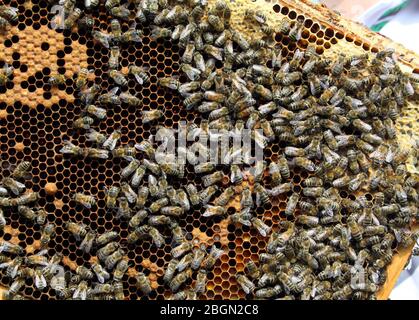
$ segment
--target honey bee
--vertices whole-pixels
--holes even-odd
[[[290,191],[292,186],[291,183],[285,183],[278,185],[271,189],[272,190],[267,191],[270,196],[275,197],[279,196],[281,194],[286,193]]]
[[[125,4],[120,6],[117,6],[110,9],[109,11],[112,16],[123,20],[128,21],[129,19],[130,11]]]
[[[22,257],[17,257],[7,262],[0,264],[0,269],[6,269],[6,276],[12,279],[16,278],[17,274],[18,276],[18,271],[22,264],[23,264],[24,260]]]
[[[40,243],[42,248],[45,248],[51,240],[51,239],[55,234],[55,226],[52,224],[48,223],[43,229],[41,235]],[[79,240],[77,237],[77,236],[74,237]],[[70,229],[69,230],[71,233]]]
[[[117,85],[123,86],[127,86],[128,82],[128,81],[123,73],[119,71],[115,70],[111,70],[109,74],[110,76],[114,81]]]
[[[79,8],[74,8],[69,14],[65,20],[64,23],[64,29],[66,29],[71,30],[75,24],[76,24],[80,17],[82,13],[81,9]]]
[[[293,193],[289,198],[287,204],[287,205],[285,209],[285,214],[289,216],[293,215],[299,201],[299,196],[297,193]]]
[[[191,203],[193,206],[197,205],[200,201],[200,195],[199,195],[197,190],[194,184],[188,184],[185,188],[189,196],[189,199]]]
[[[159,110],[152,110],[148,111],[142,111],[142,122],[145,124],[159,119],[163,117],[163,112]]]
[[[87,227],[87,226],[83,224],[79,224],[72,222],[68,222],[65,224],[65,228],[79,241],[86,236],[87,232],[88,232]]]
[[[184,271],[180,273],[179,273],[170,281],[169,286],[172,292],[174,292],[178,290],[180,286],[188,280],[192,275],[192,270],[188,269]]]
[[[9,22],[16,22],[18,19],[18,8],[2,5],[0,7],[0,16]]]
[[[85,68],[82,68],[78,73],[75,83],[77,89],[80,89],[86,86],[88,81],[89,74],[93,72],[93,70],[89,70]]]
[[[119,68],[120,50],[119,46],[112,46],[110,52],[109,63],[109,68],[113,70],[115,70]]]
[[[368,176],[364,173],[360,173],[354,177],[349,183],[348,185],[348,189],[352,192],[356,191],[361,185],[362,183],[366,181],[367,177]]]
[[[94,242],[96,238],[96,233],[92,231],[89,231],[86,235],[79,248],[86,253],[89,254],[93,246]]]
[[[115,158],[121,158],[130,159],[130,158],[135,156],[136,152],[136,148],[129,145],[125,145],[114,149],[113,151],[112,149],[112,156]]]
[[[188,252],[191,251],[192,247],[192,244],[189,242],[184,242],[179,245],[175,247],[171,250],[171,254],[174,258],[178,258],[182,256]]]
[[[17,181],[10,177],[6,177],[1,180],[1,181],[4,187],[11,191],[14,195],[18,195],[22,193],[25,189],[25,185],[24,184]]]
[[[122,92],[119,97],[123,103],[125,103],[130,106],[133,106],[138,107],[142,105],[142,101],[138,98],[137,97],[126,92]]]
[[[136,201],[135,208],[139,209],[144,208],[144,206],[148,198],[150,192],[148,188],[146,187],[140,187],[140,188],[137,195]]]
[[[65,76],[60,74],[57,74],[49,77],[48,83],[52,86],[57,86],[65,84],[66,80]]]
[[[77,286],[77,287],[73,294],[72,298],[75,300],[85,300],[87,299],[88,289],[88,285],[86,281],[81,281]]]
[[[217,216],[221,216],[226,214],[226,208],[223,206],[219,206],[205,205],[204,207],[206,208],[205,212],[203,214],[204,217],[210,217]]]
[[[105,119],[107,115],[107,113],[106,109],[101,108],[93,105],[88,105],[85,110],[87,113],[96,117],[101,120]]]
[[[129,74],[133,75],[138,83],[141,85],[147,84],[149,81],[149,77],[147,73],[147,69],[143,67],[139,67],[134,65],[130,65],[129,68]]]
[[[94,197],[94,196],[82,194],[83,193],[75,193],[73,197],[74,201],[79,204],[85,207],[85,208],[90,209],[95,206],[96,206],[96,201]]]
[[[90,125],[92,125],[94,121],[94,119],[90,117],[86,116],[76,119],[73,123],[73,127],[76,129],[83,129],[87,130],[90,129]]]
[[[34,273],[34,279],[35,287],[40,290],[42,290],[47,287],[47,282],[42,272],[43,272],[41,268],[37,268]]]
[[[127,260],[125,259],[123,259],[119,261],[115,268],[113,275],[114,280],[117,281],[122,281],[122,279],[128,269],[129,265]]]
[[[16,295],[22,288],[25,284],[25,279],[23,278],[17,278],[12,282],[8,291],[9,295],[12,296]]]
[[[110,279],[110,274],[104,269],[100,263],[96,262],[92,264],[92,269],[94,272],[99,282],[103,284],[104,283],[108,280]]]
[[[251,280],[249,280],[245,275],[241,275],[241,274],[235,277],[238,283],[246,294],[248,294],[252,293],[255,289],[256,287]]]
[[[143,35],[142,31],[136,29],[136,25],[134,22],[126,32],[123,32],[120,38],[120,42],[122,43],[135,42],[141,42],[141,38]]]
[[[205,175],[207,176],[202,177],[202,182],[205,188],[215,184],[223,179],[224,176],[222,172],[220,171],[218,171],[211,174]]]
[[[179,261],[176,259],[171,259],[168,264],[165,271],[163,278],[163,281],[166,283],[170,283],[172,280],[176,271],[176,266],[178,265]]]
[[[124,257],[125,253],[125,251],[121,249],[117,249],[117,250],[110,254],[110,255],[106,257],[105,262],[104,262],[107,269],[113,269],[116,264]]]
[[[261,235],[264,237],[268,236],[271,230],[272,229],[261,220],[259,218],[253,217],[251,220],[252,225],[255,229],[256,228],[260,235]]]
[[[94,20],[91,15],[84,15],[83,17],[78,20],[78,28],[81,30],[85,30],[91,32],[94,26]],[[86,0],[88,1],[90,0]],[[91,2],[93,2],[92,0]]]
[[[121,1],[122,0],[106,0],[105,4],[105,8],[108,10],[112,9],[112,8],[117,6],[120,5]]]
[[[119,105],[121,104],[121,100],[119,96],[116,95],[119,89],[118,87],[114,87],[116,88],[112,88],[110,91],[99,96],[98,101],[100,104]]]

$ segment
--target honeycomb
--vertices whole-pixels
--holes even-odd
[[[48,220],[56,225],[56,237],[49,243],[48,256],[60,251],[65,257],[64,262],[69,271],[90,262],[95,258],[82,252],[64,225],[67,221],[82,222],[100,234],[112,230],[118,231],[120,241],[127,240],[129,223],[114,218],[105,207],[105,188],[120,181],[119,171],[127,164],[119,159],[100,161],[88,159],[78,160],[65,157],[59,152],[64,140],[75,141],[79,147],[92,147],[83,134],[72,129],[72,122],[83,112],[80,100],[75,94],[75,75],[81,66],[96,70],[90,80],[101,86],[104,93],[115,85],[108,75],[108,51],[96,43],[83,31],[55,31],[50,26],[52,15],[47,0],[2,0],[3,4],[19,8],[19,18],[6,33],[0,35],[0,67],[7,63],[16,68],[13,80],[0,90],[0,139],[1,161],[15,165],[23,160],[31,161],[33,178],[27,182],[27,188],[41,193],[38,205],[49,213]],[[181,50],[167,39],[152,40],[149,27],[144,26],[144,36],[141,43],[121,45],[121,65],[123,69],[133,64],[149,67],[150,83],[143,87],[131,79],[128,84],[128,91],[143,100],[143,110],[150,110],[164,105],[164,117],[154,125],[141,123],[140,111],[133,107],[114,106],[112,114],[108,111],[107,120],[100,123],[96,130],[108,134],[120,126],[122,133],[121,144],[134,144],[156,133],[156,124],[174,128],[181,121],[200,123],[199,114],[184,109],[181,97],[158,86],[157,79],[161,77],[179,75]],[[274,40],[283,45],[282,53],[285,60],[298,49],[305,50],[309,44],[315,44],[318,54],[333,55],[343,49],[353,52],[375,52],[392,42],[370,35],[358,25],[348,23],[342,18],[321,7],[313,7],[305,1],[256,1],[236,0],[232,17],[233,26],[244,33],[257,36],[258,31],[241,24],[244,10],[250,7],[263,7],[271,22],[275,24],[286,15],[292,20],[303,20],[305,27],[300,41],[296,42],[278,33]],[[198,208],[179,222],[195,244],[217,245],[226,251],[208,277],[207,289],[200,299],[241,299],[246,297],[233,276],[243,271],[245,262],[250,258],[257,263],[259,254],[265,251],[267,239],[245,226],[238,228],[219,217],[208,219],[203,217]],[[165,299],[171,294],[160,278],[170,258],[171,245],[169,241],[158,249],[147,240],[140,245],[128,246],[129,271],[123,278],[125,299]],[[29,253],[39,248],[40,226],[22,222],[16,212],[8,217],[8,225],[0,234],[0,238],[21,245]],[[309,176],[308,172],[295,168],[291,174],[294,190],[273,200],[270,204],[257,208],[256,215],[275,229],[281,219],[287,219],[284,212],[287,198],[292,192],[301,193],[301,182]],[[418,140],[417,120],[417,106],[409,105],[399,123],[399,139],[404,143],[409,143],[408,139]],[[24,296],[34,299],[55,299],[53,289],[37,290],[31,280],[27,280]],[[76,191],[95,195],[98,199],[96,208],[89,210],[82,208],[71,199]],[[148,275],[154,289],[147,298],[136,288],[134,276],[138,270]],[[96,27],[110,32],[110,17],[102,8],[92,13]],[[195,174],[192,166],[188,165],[184,179],[169,181],[176,188],[194,181]],[[266,161],[276,160],[286,145],[274,144],[264,154]],[[409,67],[418,68],[419,60],[413,53],[404,50],[400,60]],[[48,83],[49,76],[57,73],[67,76],[65,84],[53,89]],[[9,279],[1,273],[0,283],[5,286],[11,285]],[[236,210],[233,200],[228,210],[231,214]],[[128,22],[122,24],[122,32],[129,30]],[[0,176],[9,169],[3,166]],[[354,197],[343,192],[342,197]],[[365,37],[357,36],[359,29]],[[181,75],[180,81],[187,80]],[[264,178],[269,184],[269,177]]]

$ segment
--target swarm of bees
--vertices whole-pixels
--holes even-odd
[[[129,234],[123,242],[115,230],[99,234],[85,224],[68,221],[64,226],[82,251],[96,257],[95,261],[58,275],[53,271],[63,262],[60,253],[48,258],[46,249],[55,231],[55,225],[47,221],[45,212],[30,207],[40,196],[35,192],[25,192],[25,184],[20,182],[30,170],[30,164],[22,161],[10,176],[2,179],[0,189],[0,208],[15,210],[25,220],[42,225],[41,247],[37,253],[26,257],[24,248],[6,241],[0,242],[0,266],[13,281],[5,298],[20,299],[27,278],[33,278],[36,287],[41,290],[49,285],[61,299],[124,299],[123,280],[130,266],[127,251],[148,239],[158,248],[171,243],[171,259],[165,267],[163,281],[172,294],[170,298],[194,300],[206,292],[207,275],[225,252],[224,248],[196,246],[178,222],[198,207],[204,218],[222,217],[238,228],[252,228],[266,240],[266,248],[257,261],[247,260],[244,272],[233,276],[249,299],[375,299],[378,290],[386,280],[386,266],[391,262],[396,246],[408,247],[415,243],[419,235],[409,229],[418,216],[419,175],[407,172],[406,162],[409,157],[417,158],[417,150],[407,151],[396,143],[395,121],[408,100],[418,95],[418,76],[402,72],[394,56],[394,49],[385,49],[373,55],[339,56],[334,59],[324,59],[311,45],[304,52],[297,49],[290,59],[283,59],[281,46],[272,39],[279,32],[298,42],[304,29],[303,21],[284,18],[276,30],[270,27],[265,13],[255,10],[246,10],[243,23],[259,27],[264,36],[250,40],[230,25],[232,7],[220,0],[210,7],[202,0],[177,1],[139,0],[134,12],[117,0],[107,0],[104,4],[96,0],[85,1],[83,10],[76,0],[64,0],[64,29],[81,28],[87,30],[94,40],[109,51],[109,76],[116,86],[104,93],[99,85],[90,83],[89,75],[93,70],[81,69],[74,81],[84,110],[72,127],[83,134],[96,147],[82,148],[69,141],[64,141],[60,152],[73,158],[120,159],[125,164],[120,173],[121,180],[106,188],[106,207],[117,219],[128,222]],[[169,92],[177,92],[183,99],[183,108],[198,112],[202,118],[200,124],[187,123],[185,135],[193,137],[193,142],[175,149],[194,169],[197,182],[175,188],[174,180],[184,177],[185,164],[160,152],[154,139],[143,140],[134,145],[122,145],[120,127],[107,136],[92,127],[106,118],[114,105],[141,108],[142,100],[126,90],[131,77],[142,86],[151,80],[147,68],[131,64],[125,73],[120,66],[121,44],[140,43],[143,35],[142,26],[149,26],[154,39],[168,39],[181,47],[181,77],[158,78],[158,85]],[[252,160],[252,147],[233,148],[229,139],[241,135],[248,129],[255,147],[262,149],[273,144],[283,145],[278,158],[269,162]],[[288,200],[283,213],[287,218],[273,228],[256,210],[285,195]],[[89,10],[96,10],[103,5],[111,17],[109,33],[96,28]],[[134,276],[138,290],[148,296],[154,289],[144,270],[137,270]],[[76,204],[88,210],[98,205],[95,195],[76,193],[71,198]],[[142,124],[155,123],[164,116],[164,109],[141,110]],[[228,151],[211,159],[211,149],[202,141],[215,140],[226,141],[223,147]],[[16,11],[2,6],[0,10],[0,29],[15,17]],[[306,172],[308,177],[301,182],[301,192],[294,187],[291,173],[295,168]],[[4,84],[13,71],[6,65],[0,73],[0,85]],[[64,75],[50,76],[49,84],[58,86],[66,82]],[[172,134],[167,134],[159,147],[176,145],[176,140]],[[232,214],[227,208],[233,198],[239,199],[239,206]],[[7,224],[7,216],[0,210],[0,230]],[[128,23],[129,27],[124,33],[120,23]]]

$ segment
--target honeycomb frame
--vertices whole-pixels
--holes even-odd
[[[8,62],[18,71],[5,89],[0,89],[0,148],[3,161],[14,165],[22,160],[32,161],[33,179],[27,182],[27,187],[42,194],[38,205],[50,213],[48,220],[57,224],[56,236],[49,248],[50,255],[57,251],[64,253],[67,268],[74,269],[92,259],[77,248],[74,238],[64,229],[63,224],[68,220],[86,223],[100,233],[111,230],[119,231],[120,240],[127,239],[128,222],[118,222],[106,211],[104,186],[108,187],[118,180],[122,161],[117,159],[102,161],[68,159],[58,152],[64,140],[76,141],[80,147],[91,146],[82,133],[71,129],[71,123],[81,112],[81,102],[75,95],[74,77],[80,67],[95,68],[95,74],[90,81],[99,84],[103,90],[112,88],[114,81],[107,76],[108,53],[83,32],[50,30],[49,23],[52,17],[46,0],[3,0],[4,4],[19,8],[19,19],[4,35],[0,35],[0,63]],[[316,43],[318,53],[332,56],[344,49],[354,53],[365,51],[374,53],[387,46],[395,47],[401,63],[418,73],[419,57],[414,53],[337,15],[326,8],[303,1],[286,0],[277,2],[258,0],[254,1],[236,0],[236,7],[232,17],[233,26],[247,34],[257,31],[242,28],[239,20],[244,9],[253,7],[264,8],[273,25],[286,15],[292,20],[303,18],[305,27],[301,40],[296,43],[278,33],[275,40],[284,44],[283,55],[287,56],[298,48],[304,50],[309,43]],[[244,293],[237,284],[234,275],[243,271],[246,259],[257,261],[258,253],[264,252],[267,240],[245,226],[240,230],[219,217],[209,221],[195,209],[181,224],[196,243],[216,244],[227,250],[208,277],[207,290],[201,299],[245,299]],[[157,77],[179,75],[180,49],[166,40],[149,38],[150,30],[145,27],[143,43],[123,46],[121,64],[124,71],[133,62],[150,67],[150,84],[144,88],[130,80],[127,91],[142,98],[144,110],[154,109],[159,105],[165,106],[164,119],[157,123],[170,127],[181,121],[200,123],[198,114],[184,109],[178,95],[158,87]],[[170,257],[170,243],[157,250],[149,241],[144,241],[141,246],[129,247],[130,271],[123,277],[125,297],[129,299],[146,299],[136,287],[134,277],[136,271],[144,271],[156,289],[148,298],[155,299],[168,298],[169,292],[163,288],[160,277]],[[153,126],[141,123],[137,108],[114,106],[112,117],[99,124],[98,130],[109,135],[117,126],[122,129],[122,144],[134,144],[156,132]],[[40,227],[21,222],[16,213],[10,217],[11,226],[0,232],[0,238],[22,245],[28,253],[39,247]],[[417,119],[418,107],[410,104],[398,123],[399,141],[409,145],[409,139],[418,140],[419,131],[412,119]],[[286,194],[255,212],[270,226],[276,227],[279,220],[285,218]],[[408,248],[398,254],[389,269],[389,278],[378,298],[387,298],[409,254]],[[89,211],[75,204],[71,197],[74,192],[84,192],[97,195],[98,201],[97,209]],[[50,288],[40,293],[29,279],[23,295],[35,299],[55,298]],[[94,14],[95,26],[109,31],[109,18],[106,12],[102,9]],[[295,192],[301,192],[299,183],[309,175],[300,169],[294,169],[291,176]],[[66,84],[53,89],[48,83],[49,76],[55,73],[65,74]],[[265,159],[276,159],[282,147],[276,145],[265,151]],[[193,167],[186,167],[186,178],[173,184],[177,188],[192,178]],[[50,183],[57,185],[57,193],[53,196],[46,194],[45,187]],[[0,277],[0,284],[7,287],[10,283],[6,277]],[[123,22],[121,30],[126,31],[129,25]],[[230,210],[234,210],[234,204],[230,204]]]

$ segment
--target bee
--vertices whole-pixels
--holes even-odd
[[[122,92],[119,97],[123,103],[125,103],[130,106],[138,107],[142,105],[142,101],[138,98],[137,97],[126,92]]]
[[[148,215],[147,211],[143,210],[139,210],[134,216],[132,216],[129,222],[129,227],[134,229],[138,227],[145,219]]]
[[[136,26],[135,23],[125,32],[123,32],[120,38],[120,42],[122,43],[135,42],[141,42],[141,38],[143,35],[142,31],[140,30],[136,30]]]
[[[200,197],[196,188],[195,185],[191,184],[189,184],[185,187],[187,194],[188,192],[190,202],[193,206],[197,205],[200,201]]]
[[[170,29],[163,27],[156,26],[152,26],[151,35],[152,38],[155,39],[165,38],[169,38],[172,36],[172,32]]]
[[[221,216],[226,214],[226,208],[223,206],[219,206],[205,205],[204,207],[206,208],[205,212],[203,214],[204,217],[210,217],[217,216]]]
[[[112,8],[117,6],[120,5],[121,1],[122,0],[106,0],[105,4],[105,8],[108,10],[112,9]]]
[[[147,84],[149,81],[149,77],[147,73],[147,69],[143,67],[139,67],[134,65],[130,65],[129,68],[129,74],[133,75],[137,82],[141,85]]]
[[[48,213],[44,210],[43,209],[39,209],[36,213],[37,217],[36,218],[36,223],[39,225],[43,225],[45,224]]]
[[[177,272],[181,272],[190,267],[191,263],[193,260],[193,253],[189,253],[185,255],[184,255],[182,259],[181,259],[176,267],[176,269],[179,271]]]
[[[170,229],[172,233],[172,243],[175,244],[180,244],[183,240],[185,236],[185,235],[182,229],[179,225],[179,224],[173,221],[170,221],[169,226]]]
[[[155,215],[157,216],[153,216],[149,217],[148,222],[149,225],[151,226],[168,225],[172,222],[172,219],[170,217],[162,215]]]
[[[123,86],[127,86],[128,82],[128,81],[123,73],[119,71],[115,70],[111,70],[109,74],[110,76],[114,81],[117,85]]]
[[[93,72],[93,70],[89,70],[85,68],[82,68],[78,73],[75,83],[77,89],[80,89],[86,86],[88,81],[89,74]]]
[[[125,259],[123,259],[119,261],[115,268],[113,275],[113,279],[116,281],[122,281],[122,279],[128,269],[129,265],[127,260]]]
[[[73,197],[74,201],[79,204],[85,207],[85,208],[90,209],[95,206],[96,206],[96,201],[94,197],[94,196],[82,194],[83,193],[75,193]]]
[[[129,205],[130,204],[127,198],[125,197],[119,197],[118,200],[119,204],[117,208],[117,217],[120,218],[130,219],[132,211]]]
[[[40,290],[42,290],[47,287],[47,282],[42,272],[43,272],[41,268],[39,268],[35,270],[34,275],[34,279],[35,287]]]
[[[319,218],[315,216],[301,215],[300,215],[296,218],[296,222],[301,224],[312,228],[317,226],[319,223]]]
[[[178,90],[181,85],[181,84],[178,79],[171,77],[167,77],[163,78],[159,78],[158,80],[158,83],[160,86],[168,88],[174,90]]]
[[[18,8],[2,5],[0,7],[0,16],[10,22],[16,22],[18,19]]]
[[[17,257],[7,262],[0,264],[0,269],[6,268],[6,276],[12,279],[16,278],[17,274],[18,276],[18,271],[22,264],[23,264],[24,260],[22,257]]]
[[[85,110],[87,113],[96,117],[101,120],[105,119],[107,115],[107,113],[106,109],[101,108],[93,105],[88,105]]]
[[[241,275],[236,276],[237,283],[238,283],[246,294],[254,293],[253,292],[256,287],[251,280],[249,280],[245,275],[239,274]]]
[[[5,31],[6,29],[10,24],[6,19],[0,16],[0,31]],[[7,81],[7,77],[4,73],[0,73],[0,85],[4,85]]]
[[[17,292],[19,292],[25,284],[25,279],[23,278],[18,278],[11,283],[11,284],[8,292],[10,296],[13,296],[17,294]]]
[[[136,202],[137,195],[132,189],[128,183],[124,182],[121,185],[121,191],[124,195],[129,203],[132,204]]]
[[[86,130],[90,129],[90,125],[92,125],[94,121],[94,119],[88,116],[84,116],[77,119],[73,122],[73,127],[76,129],[84,129]]]
[[[80,17],[82,13],[81,9],[79,8],[74,8],[69,14],[67,18],[65,19],[64,24],[64,29],[66,29],[71,30],[75,24],[76,24]]]
[[[260,235],[261,235],[264,237],[265,237],[270,233],[271,229],[269,226],[268,226],[261,220],[259,218],[253,217],[251,220],[252,225],[255,229],[256,228]]]
[[[182,73],[183,71],[189,79],[189,80],[194,81],[198,80],[201,74],[201,71],[198,69],[189,64],[183,63],[181,66]],[[186,103],[185,104],[186,106]]]
[[[206,205],[210,200],[214,194],[218,191],[218,187],[214,185],[212,185],[202,190],[199,194],[200,203],[203,205]]]
[[[285,157],[281,156],[278,160],[278,164],[281,175],[284,179],[289,179],[290,177],[290,171],[287,159]]]
[[[113,70],[115,70],[119,68],[120,50],[119,46],[112,46],[110,52],[109,63],[109,68]]]
[[[118,237],[118,233],[114,231],[109,231],[97,236],[96,240],[96,244],[99,246],[103,246],[109,243],[114,240]]]
[[[125,145],[114,149],[113,151],[112,149],[112,156],[115,158],[127,158],[134,157],[136,153],[136,148],[129,145]]]
[[[100,263],[96,262],[92,264],[92,269],[96,276],[99,282],[103,284],[104,283],[108,280],[110,279],[110,274],[104,269]]]
[[[65,227],[78,241],[85,237],[87,233],[88,232],[87,227],[85,224],[79,224],[72,222],[67,222],[65,225]]]
[[[0,209],[0,231],[2,231],[6,225],[6,219],[5,217],[2,209]]]
[[[52,86],[57,86],[65,84],[66,80],[65,76],[60,74],[57,74],[49,77],[48,83]]]
[[[24,251],[24,249],[20,246],[9,242],[4,240],[0,240],[0,253],[7,253],[17,255],[22,254]]]
[[[88,254],[89,254],[95,241],[96,237],[96,233],[92,231],[89,231],[86,235],[84,239],[80,245],[79,249],[83,251]]]
[[[52,224],[48,223],[43,229],[41,235],[40,244],[41,242],[41,247],[44,248],[48,245],[51,240],[51,239],[55,234],[55,226]],[[76,237],[78,236],[75,236],[77,240],[79,240],[81,239]],[[71,233],[70,229],[69,230]]]
[[[117,250],[110,254],[110,255],[106,257],[105,262],[104,262],[107,269],[113,269],[116,264],[124,257],[125,253],[125,251],[121,249],[117,249]]]
[[[195,292],[198,294],[202,294],[204,293],[206,289],[207,277],[207,271],[202,269],[198,271],[197,278],[195,284]]]
[[[225,189],[221,195],[214,200],[214,205],[217,206],[226,206],[233,196],[234,196],[235,192],[233,187],[229,187]]]
[[[254,190],[256,194],[256,202],[257,206],[263,205],[269,203],[269,196],[270,194],[261,184],[257,183],[254,186]]]
[[[150,192],[148,188],[146,187],[140,187],[140,188],[137,195],[136,201],[135,208],[139,209],[144,208],[144,206],[148,198],[148,196]]]
[[[171,254],[174,258],[178,258],[182,256],[188,252],[192,250],[192,244],[189,242],[184,242],[179,245],[175,247],[171,250]]]
[[[364,173],[360,173],[354,177],[349,183],[348,185],[348,189],[352,192],[356,191],[361,185],[362,183],[366,181],[367,177],[368,176]]]
[[[78,20],[78,28],[81,30],[85,30],[91,32],[94,26],[94,20],[91,15],[84,15],[83,17]],[[86,0],[88,1],[90,0]]]
[[[163,112],[159,110],[152,110],[148,111],[143,111],[141,112],[142,116],[142,121],[144,124],[149,123],[153,121],[157,120],[163,117]]]
[[[23,217],[26,219],[33,221],[37,218],[35,211],[28,207],[23,205],[19,205],[21,206],[18,206],[18,213]]]
[[[99,96],[98,101],[101,104],[107,105],[105,104],[114,105],[118,105],[118,107],[121,103],[120,97],[116,95],[119,89],[120,88],[116,87],[110,90],[110,91]]]
[[[294,193],[289,197],[286,208],[285,209],[285,214],[289,216],[291,216],[293,215],[299,201],[299,195],[296,193]]]
[[[109,11],[110,13],[113,17],[121,19],[127,21],[129,20],[130,11],[125,4],[120,6],[117,6],[110,9]]]
[[[208,187],[217,183],[218,182],[222,181],[222,180],[224,176],[223,172],[219,171],[218,171],[211,174],[205,175],[207,176],[202,177],[202,182],[204,186],[204,187]]]
[[[179,273],[170,281],[169,286],[172,292],[174,292],[178,290],[180,286],[188,280],[192,275],[192,270],[188,269],[184,271],[180,273]]]
[[[281,194],[286,193],[290,191],[292,186],[291,183],[285,183],[278,185],[271,189],[272,190],[267,191],[270,196],[275,197],[279,196]]]
[[[1,181],[4,187],[11,191],[13,194],[17,196],[25,190],[25,186],[24,184],[17,181],[10,177],[6,177],[1,180]]]
[[[163,278],[163,281],[166,283],[170,283],[172,280],[176,271],[176,266],[178,265],[179,261],[175,259],[171,259],[168,264],[165,271]]]
[[[88,289],[88,285],[86,281],[81,281],[77,286],[77,287],[73,294],[72,298],[75,300],[85,300],[87,299]]]
[[[90,271],[87,267],[83,266],[78,266],[75,271],[76,271],[76,273],[79,277],[80,279],[85,280],[89,280],[93,279],[94,275],[92,271]]]

